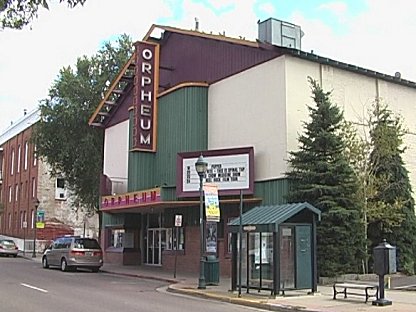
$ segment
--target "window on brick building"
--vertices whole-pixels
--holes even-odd
[[[9,203],[12,202],[12,186],[9,186]]]
[[[28,164],[28,143],[26,140],[25,144],[24,153],[24,170],[27,170]]]
[[[12,216],[10,212],[8,215],[8,229],[11,229],[12,220]]]
[[[33,160],[33,166],[36,166],[37,164],[37,149],[36,145],[34,145]]]
[[[31,210],[31,222],[30,222],[32,230],[34,227],[35,218],[35,214],[34,210]]]
[[[35,198],[36,192],[36,180],[33,176],[32,181],[32,198]]]
[[[19,186],[17,183],[15,186],[15,201],[17,202],[19,198]]]
[[[18,148],[18,153],[17,168],[17,173],[21,172],[20,171],[21,155],[21,146],[19,143]]]
[[[65,179],[61,177],[57,177],[59,178],[56,178],[56,186],[55,195],[55,199],[58,199],[65,200],[67,196],[66,197]]]
[[[14,173],[14,163],[15,153],[14,149],[12,149],[11,154],[11,161],[10,174],[13,175]]]

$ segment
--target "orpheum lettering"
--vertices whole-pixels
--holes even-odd
[[[159,46],[155,44],[146,42],[138,42],[136,45],[136,66],[134,92],[134,108],[133,112],[134,116],[133,121],[134,122],[132,134],[133,138],[133,150],[156,152],[156,99],[158,83],[158,68]]]

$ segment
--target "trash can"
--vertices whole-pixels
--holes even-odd
[[[205,281],[206,285],[218,285],[219,283],[219,261],[216,257],[215,255],[208,255],[204,264]]]

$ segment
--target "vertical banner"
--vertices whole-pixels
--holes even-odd
[[[42,210],[37,210],[36,217],[36,228],[41,229],[43,229],[45,225],[44,221],[45,219],[45,212]]]
[[[135,46],[136,50],[134,87],[133,98],[133,110],[132,143],[132,149],[141,151],[156,152],[156,140],[157,100],[157,96],[159,81],[159,45],[148,42],[137,42]]]
[[[220,220],[220,212],[218,194],[218,187],[214,184],[204,184],[203,189],[204,189],[205,201],[205,205],[206,221],[209,222],[219,222]]]
[[[206,252],[209,253],[216,253],[217,251],[217,222],[207,222],[206,225]]]

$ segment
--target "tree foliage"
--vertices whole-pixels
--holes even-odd
[[[109,42],[105,43],[102,49],[96,54],[91,57],[84,56],[77,59],[75,69],[70,66],[61,69],[58,77],[49,91],[49,97],[40,102],[41,119],[36,125],[33,138],[39,156],[50,165],[52,175],[61,175],[65,178],[70,189],[75,195],[75,205],[84,207],[92,212],[98,208],[100,174],[102,170],[103,131],[97,128],[93,128],[88,125],[88,120],[101,100],[108,85],[119,72],[132,53],[132,41],[127,35],[121,35],[115,47]]]
[[[403,139],[405,132],[401,118],[393,115],[388,106],[377,99],[370,120],[370,133],[372,149],[370,156],[370,169],[376,178],[374,183],[375,191],[373,196],[369,198],[370,208],[368,212],[368,235],[375,246],[385,238],[390,243],[397,246],[399,255],[399,269],[407,273],[414,273],[416,250],[416,221],[411,184],[402,157],[405,150],[403,146]]]
[[[291,153],[289,161],[291,170],[287,173],[289,179],[293,182],[293,186],[289,193],[289,202],[300,202],[307,201],[322,211],[321,220],[317,231],[318,271],[321,276],[333,276],[344,273],[357,272],[360,268],[363,257],[364,246],[363,237],[362,208],[356,199],[358,188],[357,178],[349,164],[345,154],[346,147],[341,134],[341,128],[344,118],[340,109],[329,101],[330,93],[323,91],[316,81],[309,79],[316,107],[308,107],[311,119],[309,123],[304,122],[304,133],[299,138],[299,150]]]
[[[33,21],[33,19],[37,18],[39,8],[49,9],[48,0],[0,0],[0,22],[1,28],[6,28],[21,29],[28,24]],[[82,5],[84,4],[86,0],[59,0],[59,3],[66,2],[69,8],[72,8],[79,4]]]

